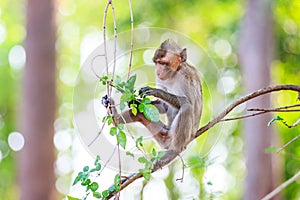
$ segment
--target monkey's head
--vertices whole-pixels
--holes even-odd
[[[155,62],[156,68],[156,74],[158,78],[162,80],[166,80],[173,77],[177,72],[180,68],[181,66],[180,64],[186,61],[187,58],[186,49],[181,49],[176,42],[172,41],[174,40],[166,39],[155,52],[153,59],[154,64]]]

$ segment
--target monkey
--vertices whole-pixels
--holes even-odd
[[[154,169],[156,169],[167,164],[180,154],[195,135],[199,125],[202,111],[202,88],[200,78],[197,69],[191,65],[187,63],[187,52],[186,48],[181,48],[175,41],[168,39],[161,43],[160,47],[156,50],[152,59],[156,67],[156,87],[154,88],[147,86],[140,89],[139,93],[144,96],[153,96],[158,99],[150,102],[158,108],[160,114],[166,114],[167,118],[167,125],[160,121],[156,122],[152,122],[146,119],[142,113],[138,113],[135,117],[130,110],[125,111],[121,114],[119,114],[114,106],[114,101],[104,96],[101,103],[106,107],[110,107],[110,111],[113,116],[115,124],[122,123],[140,122],[152,133],[155,139],[162,149],[166,149],[166,151],[162,158],[154,164]]]

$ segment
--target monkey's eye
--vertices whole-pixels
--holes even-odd
[[[157,63],[161,65],[168,66],[169,63],[167,62],[161,61],[157,61]]]

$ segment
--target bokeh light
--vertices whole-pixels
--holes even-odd
[[[24,47],[20,45],[14,45],[16,46],[12,47],[9,53],[9,62],[11,67],[15,69],[20,69],[24,67],[26,60],[26,55]]]
[[[3,23],[0,22],[0,44],[4,42],[6,38],[6,29]]]
[[[25,142],[24,138],[22,134],[18,132],[12,132],[8,137],[8,143],[10,148],[15,151],[20,151],[23,147]]]

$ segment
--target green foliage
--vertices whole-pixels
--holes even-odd
[[[106,116],[104,117],[103,117],[102,121],[103,123],[107,120],[108,125],[111,125],[113,122],[113,116]]]
[[[159,112],[157,108],[153,105],[151,104],[151,100],[147,97],[143,96],[142,98],[138,97],[141,95],[137,94],[136,93],[136,89],[135,91],[134,87],[136,80],[136,75],[132,75],[126,82],[122,81],[121,80],[120,76],[116,76],[116,80],[109,80],[107,76],[104,76],[100,78],[100,82],[104,85],[108,84],[109,85],[113,87],[119,92],[122,94],[120,98],[120,110],[124,110],[126,106],[125,104],[128,103],[132,113],[135,115],[139,112],[143,113],[146,118],[147,119],[151,121],[155,122],[159,121]]]
[[[137,149],[138,148],[143,147],[143,143],[141,142],[143,142],[143,138],[141,135],[138,139],[137,137],[136,144]]]
[[[71,197],[72,196],[67,196],[67,199],[70,200],[81,200],[79,198]]]
[[[145,180],[149,181],[150,179],[152,170],[151,170],[155,162],[158,162],[165,154],[165,152],[159,152],[157,153],[156,149],[153,148],[152,151],[152,156],[150,160],[146,157],[144,156],[138,158],[138,162],[139,162],[145,165],[143,169],[139,169],[139,174],[140,172],[145,179]]]
[[[94,163],[94,167],[90,169],[90,167],[89,166],[85,166],[82,171],[78,173],[78,174],[73,182],[73,185],[75,185],[79,182],[81,182],[81,185],[85,187],[86,189],[86,195],[85,199],[90,193],[91,192],[95,198],[102,198],[103,194],[102,196],[101,193],[97,192],[99,186],[97,182],[92,182],[91,178],[90,178],[93,173],[99,173],[99,172],[101,169],[100,157],[97,155],[95,160]],[[73,200],[71,199],[76,199],[76,198],[68,196],[68,199]]]
[[[114,186],[116,191],[120,191],[121,187],[121,184],[120,186],[121,181],[120,174],[116,174],[114,180]]]

